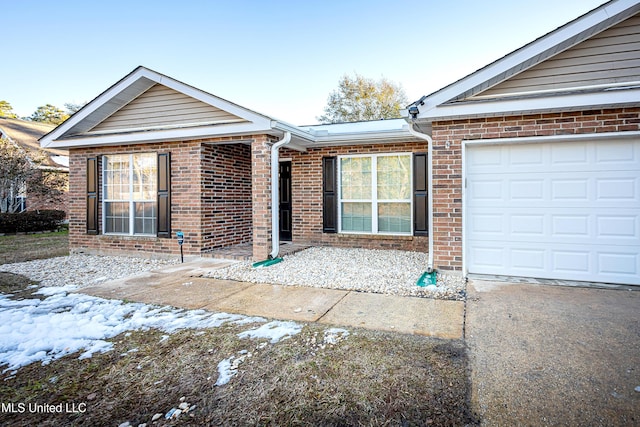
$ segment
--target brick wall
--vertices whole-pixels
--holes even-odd
[[[171,225],[173,238],[179,229],[185,234],[184,254],[197,254],[207,249],[250,241],[251,235],[251,188],[249,146],[240,144],[218,144],[231,141],[235,138],[220,138],[216,139],[70,149],[70,187],[69,198],[70,250],[101,253],[144,254],[158,256],[180,253],[175,238],[170,239],[142,236],[86,235],[86,158],[95,156],[149,152],[158,153],[171,152]],[[102,177],[99,173],[100,202],[102,199]],[[99,202],[99,217],[102,221],[102,206]],[[237,222],[227,220],[232,216]]]
[[[434,122],[432,135],[434,143],[433,163],[434,205],[434,266],[442,270],[451,270],[462,271],[462,140],[469,140],[540,136],[565,135],[629,131],[640,131],[640,108],[624,108],[622,109],[601,109],[584,111],[483,118]]]
[[[348,247],[357,247],[375,249],[393,249],[410,250],[428,252],[428,237],[414,236],[356,235],[352,234],[322,233],[322,157],[327,156],[335,156],[353,154],[414,152],[427,152],[427,145],[426,141],[414,142],[408,142],[401,143],[360,145],[333,147],[326,147],[309,149],[306,153],[294,151],[282,148],[280,158],[292,158],[292,195],[293,243],[300,243]]]
[[[203,251],[221,247],[250,242],[252,238],[251,162],[251,147],[246,144],[229,144],[217,145],[204,143],[202,148],[201,155],[202,166],[201,193],[202,224],[203,234]]]

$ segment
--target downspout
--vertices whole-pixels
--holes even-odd
[[[427,134],[416,131],[413,127],[414,123],[412,120],[409,124],[408,130],[414,137],[428,141],[427,167],[428,171],[428,208],[429,214],[428,237],[428,254],[427,273],[429,274],[433,273],[433,220],[433,186],[432,182],[433,170],[433,163],[432,158],[433,148],[432,150],[433,142],[432,137]]]
[[[287,144],[291,141],[291,134],[289,131],[285,131],[283,138],[272,145],[271,150],[271,193],[272,229],[272,250],[269,256],[271,260],[277,259],[280,250],[279,233],[279,210],[277,205],[279,198],[279,148]]]

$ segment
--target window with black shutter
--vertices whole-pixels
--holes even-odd
[[[87,181],[86,210],[86,233],[92,235],[96,235],[99,233],[98,202],[98,157],[87,158],[86,183]]]
[[[170,153],[158,153],[157,172],[158,181],[157,188],[157,206],[158,210],[157,217],[157,236],[161,238],[171,238],[171,203],[170,162]]]
[[[325,157],[322,159],[323,177],[323,232],[328,233],[337,233],[337,182],[336,157]]]
[[[428,206],[428,184],[427,153],[415,153],[413,157],[413,166],[414,184],[413,199],[414,221],[414,235],[419,236],[427,236],[429,229]]]

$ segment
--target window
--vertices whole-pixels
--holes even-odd
[[[103,228],[106,233],[136,235],[156,235],[157,157],[155,153],[145,153],[143,154],[117,155],[103,156]]]
[[[339,223],[341,232],[385,234],[411,234],[411,200],[412,196],[411,179],[411,154],[380,154],[364,156],[347,156],[339,158]]]

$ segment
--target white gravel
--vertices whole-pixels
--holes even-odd
[[[224,268],[212,270],[205,277],[251,282],[348,290],[386,294],[461,300],[465,298],[465,282],[462,276],[457,275],[437,274],[437,286],[420,287],[415,284],[425,270],[428,258],[425,253],[390,250],[378,250],[319,247],[313,247],[284,257],[283,262],[267,267],[254,269],[251,262],[239,262]],[[178,260],[162,260],[127,257],[74,254],[67,256],[19,263],[0,265],[0,270],[26,276],[46,287],[59,287],[80,288],[146,271],[158,269],[168,265],[177,264]]]
[[[101,256],[77,254],[73,254],[68,256],[17,263],[0,265],[0,271],[23,275],[35,281],[39,281],[41,286],[48,287],[59,287],[80,288],[106,281],[125,277],[142,272],[157,269],[167,265],[176,264],[177,260],[163,260],[116,256]]]
[[[396,295],[428,297],[442,299],[456,299],[461,300],[465,298],[465,282],[462,276],[437,274],[437,286],[418,287],[415,283],[425,271],[427,263],[427,255],[423,253],[392,250],[379,250],[314,247],[283,257],[283,262],[262,268],[253,268],[251,262],[240,262],[224,268],[210,271],[205,277],[249,282],[350,290]]]

